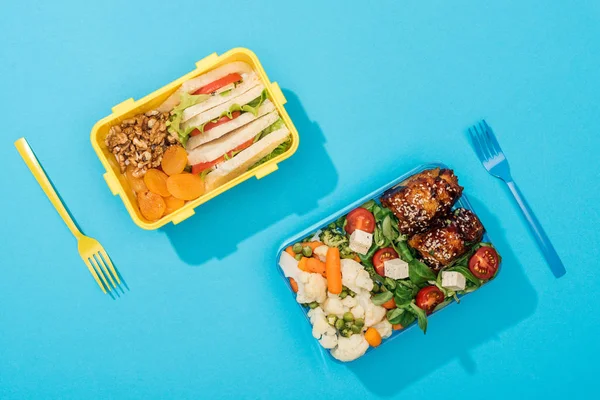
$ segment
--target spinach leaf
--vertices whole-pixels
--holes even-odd
[[[389,214],[383,219],[382,226],[382,232],[385,237],[391,242],[392,242],[398,238],[399,234],[395,229],[392,224],[392,219]]]
[[[436,276],[434,272],[428,267],[423,263],[416,259],[414,259],[409,262],[409,277],[412,282],[417,285],[422,285],[432,280],[436,280]]]
[[[427,328],[427,317],[425,311],[420,308],[414,303],[410,303],[410,309],[413,314],[417,317],[419,327],[422,329],[425,335]]]
[[[400,242],[393,243],[393,246],[396,251],[399,255],[402,260],[406,262],[408,262],[412,261],[414,257],[413,256],[408,246],[406,241],[398,241]]]
[[[412,324],[416,319],[415,315],[408,310],[404,308],[396,308],[387,312],[387,317],[388,321],[392,324],[400,324],[404,328],[405,328]]]
[[[397,321],[405,311],[404,309],[400,308],[395,308],[393,309],[388,311],[386,315],[387,320],[392,324],[394,324],[398,323]]]
[[[396,281],[388,277],[385,277],[384,280],[384,284],[389,290],[393,291],[396,287]]]
[[[373,296],[371,300],[374,304],[379,306],[385,303],[393,298],[394,294],[390,291],[384,291]]]
[[[368,201],[362,205],[360,207],[364,208],[371,212],[372,212],[374,207],[376,206],[376,204],[375,200],[370,200]]]
[[[397,306],[401,306],[408,302],[412,301],[415,296],[416,292],[416,288],[412,288],[399,284],[394,291],[394,295]]]

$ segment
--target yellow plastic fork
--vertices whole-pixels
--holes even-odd
[[[123,291],[120,287],[121,281],[108,255],[100,243],[96,240],[83,234],[78,228],[64,206],[25,138],[20,138],[15,142],[15,146],[43,190],[78,242],[78,248],[79,254],[97,283],[105,294],[114,289],[118,295],[117,286]]]

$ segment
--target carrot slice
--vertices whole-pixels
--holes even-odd
[[[378,331],[374,328],[370,327],[371,328],[368,328],[364,335],[366,340],[372,347],[376,347],[380,345],[382,340],[382,339]]]
[[[167,197],[171,195],[167,188],[167,180],[168,176],[163,172],[157,169],[149,169],[144,176],[144,182],[148,188],[150,192],[157,194],[163,197]]]
[[[393,324],[392,326],[393,330],[401,330],[405,328],[400,324]]]
[[[292,246],[288,246],[285,250],[285,252],[292,256],[293,257],[297,256],[296,255],[292,249]]]
[[[394,298],[393,298],[388,301],[382,304],[383,307],[389,310],[392,309],[396,308],[396,304]]]
[[[299,263],[298,268],[306,272],[315,273],[321,274],[321,275],[325,276],[326,270],[325,265],[326,264],[315,258],[302,257]]]
[[[341,263],[340,258],[339,249],[335,247],[329,247],[326,256],[326,263],[325,261],[326,273],[327,279],[328,291],[333,294],[340,294],[342,290],[342,286]]]
[[[289,278],[289,281],[293,291],[296,293],[298,292],[298,287],[297,283],[293,278]]]
[[[183,147],[179,146],[170,146],[164,153],[161,162],[161,167],[163,171],[168,175],[174,175],[183,172],[187,164],[187,153]]]

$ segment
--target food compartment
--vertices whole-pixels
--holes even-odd
[[[276,165],[296,152],[299,140],[297,132],[284,107],[285,99],[277,83],[271,83],[254,53],[247,49],[237,47],[219,56],[213,54],[196,63],[196,69],[140,100],[129,99],[114,107],[111,115],[97,122],[92,130],[91,141],[98,156],[107,171],[104,177],[113,194],[120,195],[134,222],[144,229],[155,229],[169,222],[178,223],[194,214],[194,208],[247,179],[255,176],[259,179],[278,169]],[[140,158],[148,165],[144,171],[136,171],[136,177],[122,171],[123,163],[115,159],[122,154],[137,165]],[[155,153],[168,151],[173,145],[186,151],[187,164],[181,171],[182,153],[173,149],[166,171]],[[143,179],[148,169],[166,172],[166,177],[155,173],[150,179]],[[124,137],[115,139],[115,129],[128,132],[126,141]],[[201,178],[205,190],[196,190],[198,180],[190,175]],[[158,127],[166,134],[164,138],[153,136]],[[194,149],[187,146],[192,136],[197,145]],[[150,181],[151,189],[140,179]],[[127,148],[128,154],[121,147],[120,140]],[[184,175],[173,179],[167,179],[178,174]],[[147,195],[146,190],[159,197]],[[139,198],[141,192],[147,199]]]
[[[281,248],[278,255],[278,268],[300,307],[312,326],[312,334],[334,359],[341,361],[352,361],[416,325],[426,333],[428,317],[450,304],[460,301],[461,297],[479,289],[496,276],[501,259],[485,234],[484,227],[472,209],[453,171],[442,164],[427,164],[417,168],[294,237]]]

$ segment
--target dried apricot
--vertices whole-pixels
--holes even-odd
[[[167,182],[167,187],[172,196],[184,200],[192,200],[197,198],[204,194],[205,189],[204,185],[204,181],[200,176],[188,173],[182,173],[168,177]]]
[[[166,209],[165,214],[168,214],[182,207],[185,203],[185,201],[181,199],[176,198],[172,196],[164,198],[164,200],[166,204]]]
[[[166,208],[166,204],[164,199],[160,195],[153,193],[149,191],[137,194],[138,204],[141,212],[144,217],[150,221],[154,221],[160,219],[164,215]]]
[[[144,176],[144,181],[149,191],[164,197],[170,196],[166,183],[168,176],[163,172],[157,169],[149,169]]]
[[[164,152],[161,164],[162,169],[168,176],[173,175],[181,173],[185,168],[187,164],[187,153],[183,147],[179,146],[171,146]]]
[[[139,177],[135,177],[133,174],[135,170],[135,166],[134,168],[133,165],[129,165],[127,168],[126,172],[126,176],[131,188],[136,194],[144,192],[148,190],[146,185],[144,182],[143,178]]]

